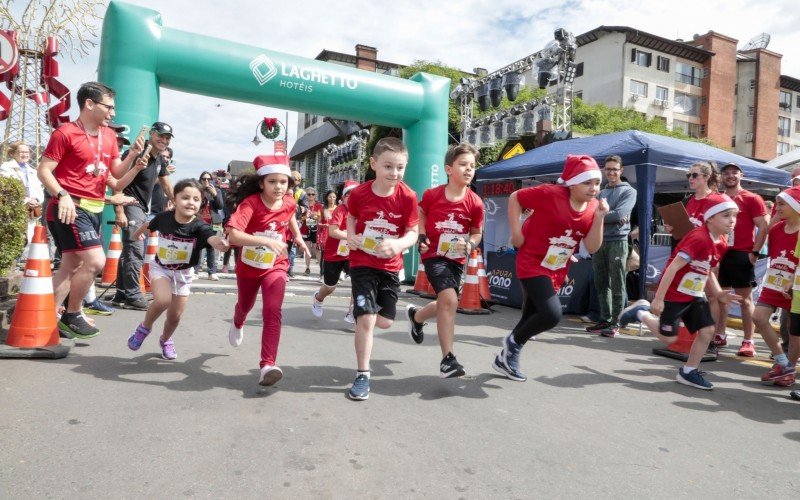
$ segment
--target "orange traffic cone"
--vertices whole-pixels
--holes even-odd
[[[408,293],[416,294],[424,298],[435,298],[436,296],[435,292],[427,277],[423,263],[420,261],[413,290],[408,290]]]
[[[679,325],[678,337],[676,341],[663,348],[654,348],[652,353],[659,355],[683,361],[688,360],[688,355],[697,336],[690,333],[681,321]],[[717,353],[713,353],[707,352],[700,361],[713,361],[717,359]]]
[[[0,345],[0,357],[19,358],[49,358],[56,359],[65,357],[71,348],[61,345],[55,313],[56,309],[46,232],[45,226],[36,225],[23,277],[5,345]]]
[[[143,275],[144,286],[142,286],[142,293],[151,292],[150,269],[150,263],[153,262],[158,249],[159,236],[157,230],[151,233],[149,238],[141,274]]]
[[[490,310],[482,308],[481,302],[479,280],[477,272],[477,251],[473,250],[468,260],[467,273],[465,277],[460,299],[457,311],[466,314],[489,314]]]
[[[477,273],[479,281],[479,289],[481,298],[486,302],[491,302],[491,293],[490,293],[488,277],[486,271],[484,262],[482,256],[482,252],[478,249],[476,249],[477,253]]]
[[[101,285],[111,285],[116,281],[118,272],[118,265],[122,250],[121,230],[118,225],[114,225],[110,241],[105,264],[101,279]]]

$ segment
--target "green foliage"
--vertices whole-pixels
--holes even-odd
[[[500,156],[508,141],[500,141],[492,146],[483,147],[479,149],[480,159],[477,168],[494,163],[501,160]]]
[[[509,109],[516,105],[528,102],[535,99],[540,100],[547,96],[547,89],[540,89],[537,87],[521,86],[516,101],[509,101],[504,91],[503,96],[500,105],[496,108],[489,108],[486,112],[478,110],[477,102],[473,100],[473,117],[476,118],[482,117],[499,111]]]
[[[0,176],[0,217],[0,276],[4,276],[22,253],[25,244],[27,221],[27,211],[24,206],[25,188],[20,180]]]
[[[401,69],[398,74],[402,78],[408,79],[417,73],[422,72],[444,77],[451,79],[450,92],[460,83],[460,77],[470,76],[456,68],[450,67],[438,61],[415,60],[411,65]],[[457,137],[461,131],[460,116],[460,110],[457,102],[451,100],[449,104],[448,119],[448,129],[451,136]]]

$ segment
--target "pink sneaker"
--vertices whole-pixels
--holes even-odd
[[[761,376],[761,381],[768,384],[771,382],[776,382],[788,376],[794,376],[795,372],[795,368],[792,366],[784,366],[776,363],[772,367],[768,372]]]
[[[790,387],[794,385],[796,380],[796,377],[795,373],[790,373],[774,381],[774,386],[785,387]]]
[[[715,346],[719,347],[723,347],[727,345],[727,336],[725,335],[716,334],[712,342]]]
[[[755,357],[755,349],[754,344],[750,341],[742,341],[742,343],[740,348],[737,353],[738,356],[749,357]]]

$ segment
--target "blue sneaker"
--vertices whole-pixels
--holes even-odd
[[[519,357],[521,352],[522,346],[514,342],[512,338],[512,334],[508,334],[503,340],[503,348],[500,354],[496,356],[492,366],[499,373],[512,380],[524,382],[527,378],[523,373],[519,371]]]
[[[142,324],[139,324],[133,334],[129,338],[127,344],[130,349],[135,351],[139,349],[146,338],[149,334],[150,330],[146,329]]]
[[[676,379],[678,383],[704,390],[712,390],[713,385],[704,379],[698,369],[694,369],[687,374],[680,367]]]
[[[641,299],[622,310],[618,318],[618,323],[620,327],[625,327],[630,323],[639,322],[637,315],[639,311],[650,311],[650,304],[646,299]]]
[[[361,401],[368,399],[370,388],[370,380],[367,375],[359,373],[354,381],[352,386],[348,394],[351,400]]]
[[[96,299],[90,303],[84,303],[83,309],[86,314],[99,315],[107,316],[113,314],[116,310],[113,308],[108,306],[100,301],[99,299]]]

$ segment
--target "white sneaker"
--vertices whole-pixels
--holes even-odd
[[[219,281],[220,278],[219,277],[216,273],[209,273],[209,279],[213,281]]]
[[[344,321],[351,324],[355,324],[355,318],[354,318],[352,310],[349,310],[345,316],[344,319]]]
[[[312,302],[311,309],[313,315],[317,318],[321,318],[323,315],[323,302],[317,300],[317,294],[315,293],[312,298]]]
[[[229,331],[229,342],[233,347],[237,347],[241,345],[243,338],[243,327],[237,329],[232,321]]]
[[[264,386],[271,386],[275,384],[282,379],[283,375],[282,371],[279,367],[275,366],[268,365],[261,368],[260,373],[259,385]]]

